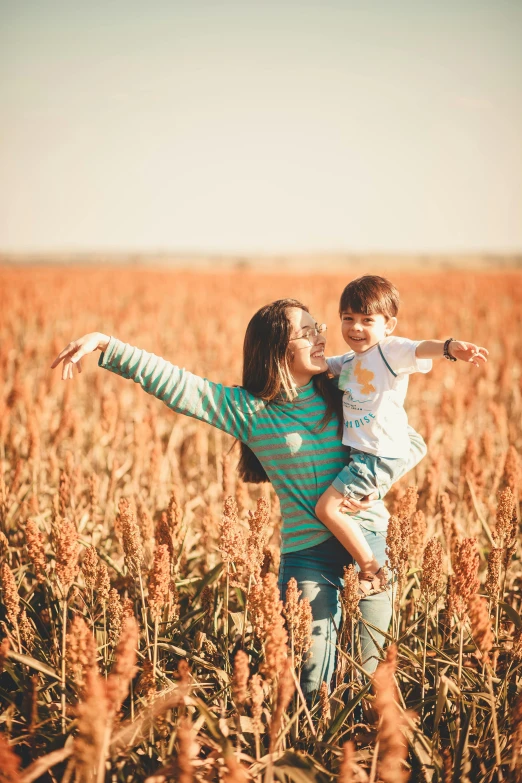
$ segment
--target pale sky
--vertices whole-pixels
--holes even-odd
[[[184,0],[0,0],[0,252],[116,251],[253,253],[310,252],[521,252],[522,237],[522,0],[315,0]]]

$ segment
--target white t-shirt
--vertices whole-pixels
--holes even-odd
[[[327,362],[331,373],[338,378],[338,386],[343,392],[343,444],[380,457],[397,458],[407,458],[410,450],[410,442],[407,431],[407,414],[403,407],[408,385],[409,375],[416,372],[428,373],[432,367],[432,360],[416,358],[415,351],[420,341],[413,341],[406,338],[389,336],[361,355],[351,351],[343,355],[328,358]]]

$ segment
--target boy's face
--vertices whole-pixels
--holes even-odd
[[[388,335],[392,333],[397,323],[397,319],[394,317],[389,318],[382,313],[368,314],[354,313],[350,310],[342,311],[341,318],[341,325],[343,338],[349,347],[356,353],[363,353],[377,344]]]

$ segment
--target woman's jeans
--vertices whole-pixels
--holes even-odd
[[[353,559],[333,535],[321,544],[297,552],[282,554],[279,575],[279,585],[281,596],[284,601],[288,582],[294,576],[302,593],[301,598],[308,598],[312,611],[312,645],[308,659],[302,669],[301,684],[304,694],[311,695],[319,689],[322,682],[326,682],[329,686],[335,669],[337,633],[340,627],[342,615],[340,593],[344,585],[343,576],[343,567],[354,563]],[[392,589],[360,600],[359,605],[363,619],[359,624],[361,658],[348,651],[362,665],[366,672],[373,673],[381,657],[380,650],[384,642],[384,636],[370,627],[366,627],[364,621],[387,632],[392,614]],[[360,527],[380,566],[386,562],[386,533],[370,531]]]

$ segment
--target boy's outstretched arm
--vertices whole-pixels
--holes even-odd
[[[362,571],[375,573],[380,569],[380,565],[374,556],[362,532],[359,524],[347,514],[342,512],[341,507],[346,498],[331,485],[319,499],[316,505],[316,515],[320,520],[340,542],[355,560]]]
[[[444,357],[444,347],[447,342],[447,352],[450,359],[459,360],[471,363],[478,367],[482,364],[486,363],[489,352],[486,348],[478,346],[472,343],[451,339],[450,341],[434,340],[428,340],[422,341],[417,345],[415,353],[418,358],[423,358],[430,359]]]

